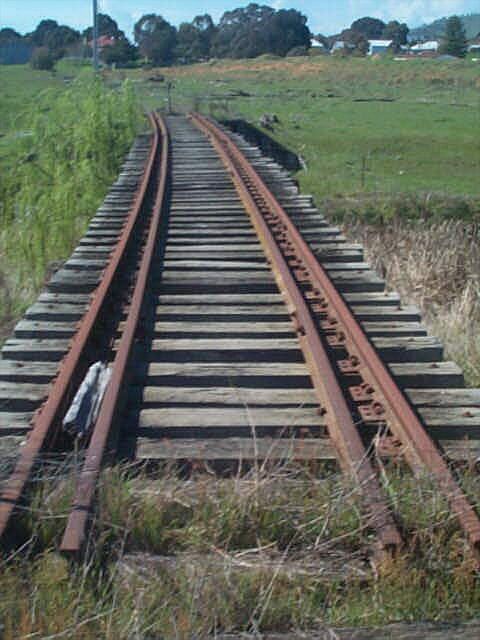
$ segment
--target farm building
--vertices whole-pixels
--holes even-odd
[[[346,50],[353,49],[356,47],[353,44],[342,40],[337,40],[339,41],[335,41],[331,49],[331,53],[333,54]]]
[[[423,43],[419,43],[415,45],[413,45],[410,49],[411,52],[417,55],[421,55],[434,53],[438,52],[439,46],[439,42],[435,40],[436,41],[428,41]]]
[[[470,41],[468,47],[468,51],[471,53],[479,54],[480,52],[480,38],[476,38],[475,40]]]
[[[316,39],[315,38],[311,38],[310,43],[310,47],[313,49],[317,49],[321,51],[326,51],[326,48],[324,44],[320,42]]]
[[[107,47],[112,46],[114,45],[116,41],[114,37],[110,36],[102,35],[97,40],[98,47],[100,51]],[[88,42],[88,46],[93,46],[93,40],[92,40]]]
[[[393,43],[393,40],[369,40],[369,48],[368,55],[379,55],[387,53],[390,49]]]

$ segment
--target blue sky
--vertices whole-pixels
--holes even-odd
[[[380,18],[384,20],[395,19],[406,22],[411,26],[416,26],[453,13],[463,14],[479,11],[479,0],[380,0],[272,0],[264,2],[257,0],[258,4],[267,4],[277,8],[296,8],[308,17],[308,24],[312,32],[317,33],[332,34],[350,25],[354,19],[367,15]],[[145,13],[155,13],[163,15],[169,21],[177,25],[182,21],[191,20],[195,15],[207,12],[217,21],[224,11],[248,4],[249,0],[209,0],[208,2],[196,0],[180,0],[176,2],[162,2],[158,0],[98,0],[102,12],[109,13],[129,36],[136,20]],[[0,27],[10,26],[23,33],[34,29],[40,20],[47,17],[55,19],[59,22],[81,29],[90,24],[92,0],[0,0]]]

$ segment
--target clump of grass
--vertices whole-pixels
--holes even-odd
[[[226,479],[215,481],[200,478],[192,485],[168,475],[156,480],[154,491],[151,484],[140,479],[114,478],[120,471],[114,468],[112,477],[102,484],[97,524],[100,529],[107,530],[118,540],[120,531],[124,534],[123,547],[126,551],[144,551],[163,554],[184,550],[204,552],[216,547],[229,550],[271,546],[279,550],[294,550],[310,544],[313,549],[329,548],[330,541],[339,538],[341,547],[353,552],[362,547],[369,538],[369,530],[362,526],[360,515],[360,497],[354,487],[347,487],[344,480],[336,476],[320,479],[291,471],[278,474],[261,474],[260,478]]]
[[[69,565],[68,561],[53,552],[46,552],[27,562],[23,559],[17,559],[4,569],[0,581],[0,626],[3,640],[10,640],[31,637],[66,637],[84,640],[102,637],[114,637],[104,633],[107,628],[111,610],[112,600],[108,593],[109,580],[97,566],[86,564],[78,566]]]
[[[353,580],[347,584],[328,583],[317,577],[291,577],[258,569],[247,572],[232,572],[227,568],[214,574],[201,571],[194,575],[184,570],[160,572],[143,580],[134,574],[125,574],[120,567],[111,565],[102,572],[88,566],[71,569],[65,561],[49,552],[28,566],[18,563],[5,572],[0,582],[0,610],[5,640],[34,636],[43,637],[58,636],[86,640],[102,637],[108,639],[205,637],[224,632],[282,632],[317,629],[321,626],[374,626],[388,621],[438,619],[441,606],[441,619],[456,619],[460,612],[475,616],[479,605],[479,590],[475,578],[444,573],[438,580],[428,580],[421,571],[408,569],[402,562],[394,563],[374,581]]]
[[[0,268],[8,295],[1,298],[0,318],[13,314],[30,301],[43,282],[49,265],[68,256],[117,172],[121,161],[139,127],[139,110],[130,85],[125,83],[119,91],[107,90],[99,79],[79,78],[62,93],[55,89],[42,92],[21,118],[28,130],[17,142],[7,170],[2,177],[0,188]]]
[[[55,553],[71,498],[77,464],[66,465],[56,475],[50,466],[38,480],[24,522],[24,540],[31,540],[0,567],[0,627],[6,640],[35,634],[39,637],[60,635],[85,640],[96,638],[191,638],[226,632],[282,632],[317,628],[321,625],[370,626],[396,621],[470,619],[480,612],[480,586],[464,541],[443,499],[428,476],[414,480],[400,466],[385,467],[384,482],[407,540],[403,553],[371,570],[366,560],[372,539],[359,514],[359,496],[335,470],[313,472],[288,465],[269,470],[256,469],[243,477],[219,478],[202,472],[187,479],[168,469],[139,473],[137,468],[117,467],[103,471],[88,552],[82,563],[71,565]],[[461,477],[474,504],[479,502],[480,488],[477,475],[466,471]],[[321,566],[335,567],[325,573]]]
[[[8,333],[12,322],[15,316],[14,309],[14,302],[12,299],[7,277],[6,275],[0,271],[0,344]]]

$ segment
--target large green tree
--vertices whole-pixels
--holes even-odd
[[[406,23],[401,23],[395,20],[386,24],[382,34],[382,39],[392,40],[395,47],[399,47],[403,45],[407,44],[407,38],[409,31],[409,29]]]
[[[23,37],[13,29],[8,27],[0,29],[0,64],[24,64],[30,60],[33,48],[31,41]]]
[[[11,28],[6,27],[1,29],[0,30],[0,45],[4,45],[9,44],[20,41],[22,37],[18,32]]]
[[[444,37],[440,47],[440,52],[446,54],[458,57],[465,57],[468,50],[468,46],[465,29],[459,17],[454,15],[447,20],[445,33],[445,37]]]
[[[80,33],[68,26],[61,25],[47,34],[44,40],[44,45],[58,56],[65,51],[66,48],[80,41],[81,37]]]
[[[138,55],[137,48],[129,42],[125,35],[116,39],[114,44],[103,48],[100,55],[102,61],[109,65],[114,64],[119,66],[123,66],[136,60]]]
[[[38,48],[46,48],[56,60],[64,55],[66,48],[80,41],[81,37],[81,33],[66,25],[59,25],[55,20],[47,19],[41,21],[33,32],[27,35],[26,39]]]
[[[212,19],[209,14],[203,14],[195,17],[191,23],[182,23],[178,29],[177,38],[177,44],[175,56],[184,62],[192,62],[204,59],[209,57],[211,48],[212,40],[216,30]]]
[[[382,20],[376,18],[368,17],[364,17],[357,20],[352,23],[350,29],[358,33],[363,35],[367,39],[377,39],[381,38],[384,29],[386,25]]]
[[[264,27],[267,21],[276,12],[273,8],[266,6],[261,6],[255,3],[251,3],[246,7],[239,8],[223,13],[218,26],[218,30],[213,42],[213,54],[217,57],[249,58],[257,56],[268,51],[267,44],[267,37]]]
[[[245,7],[225,12],[222,17],[212,44],[213,55],[220,57],[249,58],[268,53],[285,56],[287,52],[296,47],[310,47],[310,33],[306,25],[306,17],[296,10],[283,10],[277,11],[270,7],[252,3]]]
[[[360,32],[350,28],[351,29],[346,29],[338,36],[338,40],[346,42],[347,47],[342,52],[343,55],[348,54],[353,54],[359,56],[364,55],[368,52],[369,46],[368,40],[366,36]]]
[[[134,37],[139,49],[140,53],[156,65],[167,65],[172,63],[174,59],[174,52],[177,40],[177,29],[171,25],[161,16],[154,14],[148,14],[141,17],[134,27]]]
[[[28,38],[35,46],[40,47],[46,46],[46,40],[58,29],[59,25],[55,20],[50,19],[46,19],[41,21],[33,32],[27,35]]]
[[[309,29],[306,25],[307,21],[306,17],[296,10],[292,9],[287,10],[281,9],[271,16],[267,21],[266,25],[268,53],[284,56],[290,51],[298,47],[309,48],[311,36]]]
[[[98,13],[98,30],[99,36],[108,36],[117,39],[121,39],[124,35],[123,31],[120,30],[116,21],[107,14]],[[83,36],[90,42],[93,38],[93,27],[89,27],[83,31]]]

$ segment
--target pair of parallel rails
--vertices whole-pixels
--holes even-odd
[[[59,425],[89,365],[101,358],[110,359],[112,376],[91,435],[86,439],[84,460],[61,547],[64,552],[79,553],[83,547],[102,463],[135,436],[137,458],[176,459],[325,458],[329,449],[347,474],[360,485],[370,526],[375,529],[381,551],[399,549],[403,540],[378,478],[375,455],[387,455],[405,459],[415,473],[428,473],[434,478],[475,552],[480,548],[480,521],[456,480],[439,446],[429,434],[420,413],[395,378],[395,362],[412,359],[436,361],[437,346],[414,321],[404,327],[398,320],[411,317],[386,293],[381,311],[383,323],[374,323],[380,288],[372,277],[358,294],[354,281],[363,279],[358,247],[348,245],[292,189],[291,181],[256,152],[201,115],[165,120],[151,113],[153,136],[126,168],[106,202],[106,208],[65,267],[52,280],[49,291],[15,332],[16,338],[38,339],[36,356],[26,356],[23,340],[7,342],[2,354],[5,360],[21,353],[27,362],[6,364],[5,371],[13,382],[28,379],[29,360],[38,359],[38,349],[50,348],[49,338],[62,336],[69,345],[44,402],[33,417],[32,428],[0,496],[0,536],[6,536],[35,467],[44,452],[65,445]],[[143,374],[143,390],[133,419],[125,408],[125,400]],[[126,421],[137,425],[125,436],[119,426]],[[56,316],[45,311],[47,304],[63,306]],[[86,311],[80,313],[72,292],[78,292]],[[57,319],[80,319],[77,327],[61,322]],[[156,293],[160,303],[149,320]],[[313,216],[314,239],[307,221]],[[462,393],[460,405],[466,404],[468,392]],[[320,237],[320,255],[314,247]]]

